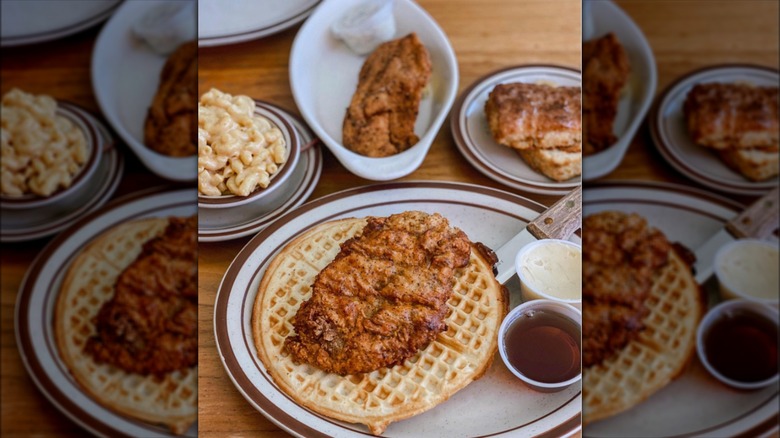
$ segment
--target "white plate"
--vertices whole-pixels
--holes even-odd
[[[610,173],[619,165],[653,101],[657,84],[657,72],[653,52],[643,33],[627,14],[611,1],[593,1],[588,1],[592,26],[592,34],[585,37],[589,40],[613,32],[624,47],[629,58],[630,70],[628,81],[618,104],[617,114],[613,127],[613,131],[618,140],[615,144],[597,153],[583,157],[583,176],[586,181],[599,178]]]
[[[673,167],[686,176],[703,185],[716,190],[729,193],[749,195],[762,195],[778,185],[778,177],[760,182],[753,182],[727,166],[716,154],[705,148],[694,143],[689,136],[682,108],[688,93],[696,84],[714,82],[732,83],[737,82],[747,82],[760,86],[772,86],[777,87],[780,77],[777,70],[766,67],[734,64],[713,66],[689,73],[670,85],[660,96],[650,118],[651,133],[655,144],[661,154]]]
[[[275,199],[271,199],[267,202],[250,204],[228,209],[199,209],[198,232],[198,242],[214,242],[235,239],[256,233],[284,214],[305,202],[314,190],[321,176],[323,161],[322,152],[319,145],[315,144],[316,138],[306,125],[297,117],[277,106],[258,102],[258,105],[268,105],[284,113],[294,125],[299,135],[302,150],[297,165],[284,185],[290,189],[280,193]]]
[[[545,208],[540,204],[514,194],[480,186],[441,182],[406,182],[367,186],[348,190],[314,200],[288,213],[260,232],[238,254],[226,272],[217,292],[214,319],[216,344],[226,370],[234,384],[250,404],[282,428],[296,436],[319,437],[326,436],[367,437],[366,427],[340,422],[314,413],[297,404],[277,388],[256,353],[250,323],[254,301],[264,270],[277,252],[300,233],[319,223],[346,217],[360,217],[370,215],[387,215],[408,210],[439,212],[467,233],[471,239],[495,248],[519,232]],[[491,367],[483,377],[464,388],[438,407],[412,418],[391,424],[386,431],[387,436],[441,437],[498,436],[566,436],[580,429],[581,387],[579,383],[561,392],[546,394],[530,390],[506,368],[497,353]],[[508,285],[514,306],[519,300],[519,283],[515,277]]]
[[[309,16],[321,0],[288,0],[284,1],[274,0],[198,0],[198,45],[202,47],[230,44],[256,39],[271,35],[293,26]]]
[[[103,148],[102,157],[88,183],[77,188],[75,192],[60,200],[31,210],[0,209],[0,242],[18,242],[32,240],[48,236],[61,231],[72,224],[83,216],[105,204],[115,191],[121,179],[124,169],[124,159],[120,151],[114,146],[114,138],[104,125],[89,113],[74,105],[68,105],[69,109],[80,114],[83,121],[91,125],[97,135],[96,147]]]
[[[109,17],[118,5],[121,0],[72,0],[68,1],[56,0],[3,0],[0,4],[0,46],[5,47],[45,42],[68,36],[95,25]]]
[[[104,27],[98,37],[93,51],[91,70],[93,90],[99,105],[105,117],[120,137],[133,151],[147,168],[162,177],[176,181],[195,181],[197,172],[197,159],[195,155],[191,157],[171,157],[160,154],[144,145],[144,126],[147,113],[159,86],[160,74],[167,58],[157,54],[143,42],[133,35],[131,27],[146,11],[165,1],[128,1],[123,3]]]
[[[396,39],[415,31],[428,51],[432,62],[431,91],[421,102],[414,132],[420,137],[418,144],[405,151],[389,157],[377,158],[366,157],[349,150],[342,145],[342,126],[345,114],[358,83],[358,74],[366,58],[352,53],[344,43],[331,34],[330,27],[344,12],[363,0],[332,0],[323,3],[302,26],[293,43],[290,58],[290,80],[294,99],[304,118],[314,132],[349,171],[363,178],[383,181],[401,178],[419,167],[438,132],[455,98],[458,84],[458,68],[454,52],[445,34],[433,19],[418,5],[410,0],[395,0],[394,13],[396,24]]]
[[[196,213],[196,190],[161,191],[157,190],[137,193],[121,198],[103,209],[90,215],[60,235],[44,248],[29,268],[20,287],[14,318],[16,340],[22,360],[31,378],[45,396],[69,418],[97,436],[118,437],[142,436],[147,437],[172,437],[168,429],[147,424],[113,412],[91,398],[73,378],[58,354],[52,326],[53,315],[57,296],[65,274],[76,253],[107,229],[126,221],[146,217],[158,217],[174,215],[191,215]],[[191,427],[186,436],[197,437],[197,424]]]
[[[584,429],[584,436],[596,438],[641,436],[646,437],[732,436],[763,436],[777,428],[778,402],[778,386],[752,391],[736,391],[724,385],[708,374],[694,352],[690,363],[681,376],[637,406],[616,416],[590,424]],[[713,194],[684,186],[668,184],[619,182],[615,183],[592,183],[584,192],[583,208],[585,216],[604,210],[635,212],[647,218],[650,225],[659,229],[673,242],[679,242],[693,250],[703,243],[743,208],[737,203]],[[716,286],[708,282],[707,288]]]
[[[499,84],[519,82],[530,83],[551,83],[561,86],[572,86],[581,87],[581,75],[579,71],[564,67],[545,65],[524,65],[499,70],[479,79],[465,91],[461,95],[452,112],[451,119],[451,129],[457,146],[466,159],[482,173],[494,180],[513,188],[528,192],[552,195],[565,194],[581,184],[581,177],[572,178],[566,181],[557,182],[536,171],[527,164],[514,149],[501,145],[495,141],[490,131],[484,108],[490,92]]]

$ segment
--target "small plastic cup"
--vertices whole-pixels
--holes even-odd
[[[512,349],[518,347],[507,344],[507,334],[521,318],[534,316],[534,312],[548,312],[568,318],[577,325],[578,331],[573,336],[577,337],[577,341],[581,340],[582,324],[582,313],[576,308],[568,304],[550,300],[540,299],[526,302],[511,310],[500,326],[498,337],[498,346],[500,355],[504,363],[510,371],[530,388],[540,392],[559,392],[580,381],[582,377],[581,360],[582,351],[580,342],[578,346],[579,350],[576,356],[572,356],[572,363],[579,367],[577,375],[566,380],[555,382],[542,382],[526,375],[515,367],[510,360],[510,356],[515,356]],[[534,355],[538,357],[544,352],[536,350],[520,352],[521,354]]]
[[[524,246],[518,253],[515,260],[515,266],[521,285],[521,295],[524,302],[539,299],[546,299],[571,305],[581,310],[582,290],[582,253],[581,246],[567,240],[551,239],[542,239]]]
[[[757,381],[743,381],[728,377],[718,370],[710,359],[707,345],[708,337],[716,324],[723,318],[731,318],[740,313],[745,317],[763,318],[774,325],[774,330],[777,334],[778,326],[778,310],[768,305],[741,299],[735,299],[720,303],[706,313],[697,330],[697,354],[701,362],[710,374],[726,385],[743,390],[751,390],[761,388],[778,383],[778,374],[776,366],[774,375],[765,379]],[[758,334],[753,327],[727,327],[729,329],[743,330],[753,340]],[[767,357],[773,356],[771,341],[767,341]],[[778,356],[775,343],[774,357]],[[731,339],[732,343],[737,342]],[[740,359],[744,358],[743,354]]]
[[[739,298],[777,307],[780,300],[780,278],[778,274],[778,254],[780,249],[778,243],[752,239],[744,239],[732,242],[723,246],[716,255],[714,268],[719,284],[721,296],[725,300]]]

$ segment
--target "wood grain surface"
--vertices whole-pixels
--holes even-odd
[[[502,67],[531,63],[548,63],[580,67],[580,5],[578,1],[470,0],[422,0],[418,1],[445,30],[458,56],[461,91],[482,75]],[[659,76],[657,93],[682,74],[704,66],[726,62],[747,62],[778,68],[778,3],[774,1],[725,1],[645,0],[617,2],[643,30],[655,53]],[[22,366],[14,339],[13,318],[16,295],[26,270],[49,239],[17,244],[3,244],[0,256],[0,376],[1,436],[6,437],[37,437],[84,436],[85,432],[60,413],[38,392]],[[288,435],[246,403],[227,376],[215,351],[212,316],[215,292],[228,265],[249,238],[222,243],[201,244],[199,260],[200,434],[205,437],[240,436],[279,437]],[[92,49],[99,27],[58,41],[2,50],[1,92],[16,87],[73,101],[99,114],[91,86],[89,70]],[[213,87],[264,99],[296,112],[288,80],[289,51],[298,26],[261,40],[200,50],[200,91]],[[458,153],[446,121],[421,168],[403,180],[443,180],[468,182],[506,189],[479,173]],[[645,122],[636,135],[621,166],[603,179],[671,181],[688,185],[696,185],[669,166],[655,149]],[[326,151],[323,175],[311,199],[340,190],[372,183],[349,173]],[[125,176],[115,196],[165,183],[145,169],[126,146],[121,146],[127,159]],[[525,195],[548,205],[555,201],[553,197]],[[733,197],[744,202],[752,199]]]

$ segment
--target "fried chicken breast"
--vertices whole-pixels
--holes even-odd
[[[96,318],[96,334],[87,341],[85,351],[93,356],[97,362],[112,364],[126,371],[145,375],[152,374],[159,375],[197,365],[197,216],[186,218],[170,218],[169,224],[162,235],[146,242],[140,255],[120,275],[116,284],[114,297],[100,308]]]
[[[317,275],[313,285],[311,298],[302,304],[293,320],[295,332],[285,339],[284,347],[296,362],[309,363],[323,370],[343,375],[368,372],[401,363],[425,347],[440,333],[446,329],[445,319],[448,314],[447,302],[452,294],[455,270],[468,265],[471,243],[461,230],[450,227],[448,221],[439,214],[430,215],[422,212],[407,212],[386,217],[370,217],[360,236],[345,241],[335,259]]]
[[[371,157],[385,157],[399,153],[415,145],[418,141],[414,128],[418,113],[423,91],[431,75],[431,62],[427,50],[414,32],[405,37],[387,42],[381,45],[367,58],[360,71],[358,85],[346,114],[343,124],[343,143],[345,147],[359,154]]]
[[[579,152],[581,147],[581,91],[579,87],[553,86],[543,84],[523,83],[498,84],[490,93],[485,105],[485,112],[491,132],[496,142],[520,150],[535,148],[562,148],[569,152]]]
[[[598,364],[625,346],[644,329],[643,320],[648,312],[645,301],[659,272],[666,264],[672,246],[661,232],[649,226],[644,218],[636,214],[630,214],[614,211],[607,211],[585,217],[583,224],[583,366],[587,367]]]
[[[144,144],[155,151],[164,155],[177,157],[196,155],[197,127],[197,43],[193,41],[184,44],[171,54],[162,71],[160,78],[160,85],[149,109],[145,123],[144,138]]]
[[[605,149],[615,143],[617,139],[613,132],[613,127],[617,114],[617,108],[621,93],[627,82],[630,70],[628,55],[618,39],[612,32],[600,38],[583,43],[583,95],[584,155],[589,155]]]

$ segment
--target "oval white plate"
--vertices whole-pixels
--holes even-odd
[[[103,148],[102,157],[88,183],[78,188],[64,199],[30,210],[15,210],[4,208],[0,209],[0,242],[19,242],[41,238],[60,232],[88,213],[100,207],[108,201],[118,186],[124,171],[124,159],[119,149],[114,146],[114,138],[105,126],[92,115],[76,106],[70,105],[70,110],[79,113],[84,121],[92,126],[98,137],[96,147]]]
[[[616,118],[613,127],[613,132],[618,139],[616,143],[597,153],[583,157],[583,178],[587,181],[599,178],[610,173],[619,165],[653,101],[657,84],[657,72],[653,52],[643,33],[627,14],[611,1],[588,1],[592,26],[592,35],[588,35],[587,39],[600,37],[610,32],[614,33],[627,52],[630,65],[630,72],[628,82],[619,100]]]
[[[117,200],[99,211],[93,213],[56,238],[43,249],[28,270],[19,290],[14,319],[17,345],[23,362],[30,376],[43,394],[69,418],[97,436],[116,437],[172,437],[168,429],[147,424],[116,413],[93,400],[73,378],[58,354],[52,323],[57,296],[65,274],[76,253],[104,231],[122,222],[145,217],[158,217],[174,215],[191,215],[196,213],[196,190],[161,191],[157,189],[133,194]],[[189,429],[186,436],[197,437],[197,424]]]
[[[167,58],[157,54],[144,43],[133,36],[131,26],[147,11],[161,2],[125,1],[106,24],[98,37],[93,51],[91,70],[93,90],[98,103],[105,117],[120,137],[133,151],[148,169],[162,177],[176,181],[195,181],[197,174],[197,156],[188,157],[171,157],[160,154],[145,146],[143,140],[146,115],[159,86],[160,74]]]
[[[596,438],[640,436],[645,437],[739,436],[764,436],[777,427],[778,403],[778,386],[755,391],[736,391],[727,387],[708,374],[694,352],[690,363],[681,376],[637,406],[616,416],[586,425],[583,436]],[[719,230],[744,207],[728,199],[700,190],[673,184],[626,182],[590,183],[584,192],[583,211],[584,216],[606,210],[635,212],[645,217],[650,225],[662,231],[670,241],[681,243],[693,251]]]
[[[705,186],[723,192],[747,195],[762,195],[778,185],[778,177],[757,183],[751,181],[729,167],[715,154],[708,149],[694,143],[689,136],[683,110],[683,105],[688,93],[698,83],[721,82],[727,83],[740,82],[748,82],[758,86],[778,86],[780,75],[777,70],[766,67],[734,64],[714,66],[692,72],[682,77],[668,87],[660,96],[650,117],[651,132],[655,145],[667,162],[684,175]]]
[[[265,203],[256,203],[228,209],[199,209],[198,232],[198,242],[214,242],[235,239],[256,233],[267,226],[282,215],[305,202],[314,190],[321,175],[323,163],[322,152],[319,145],[313,144],[317,139],[301,120],[284,109],[266,102],[258,102],[258,105],[270,106],[286,115],[296,128],[301,142],[301,151],[298,163],[285,184],[288,189],[280,193],[277,200]]]
[[[581,75],[579,71],[564,67],[545,65],[524,65],[499,70],[479,79],[465,91],[461,95],[452,112],[451,119],[451,128],[456,145],[467,160],[483,174],[498,182],[519,190],[535,193],[552,195],[565,194],[581,184],[581,177],[576,177],[566,181],[557,182],[536,171],[527,164],[514,149],[501,145],[495,141],[490,131],[484,109],[489,94],[497,84],[518,82],[533,83],[551,83],[562,86],[572,86],[581,87]]]
[[[319,223],[346,217],[361,217],[369,215],[387,215],[408,210],[418,210],[441,213],[474,240],[496,248],[522,230],[528,222],[545,209],[542,205],[514,194],[481,186],[441,182],[403,182],[359,187],[319,198],[288,213],[264,229],[247,244],[231,263],[217,291],[214,319],[216,344],[226,370],[239,391],[253,407],[292,435],[311,437],[366,437],[367,429],[362,426],[344,423],[316,414],[297,404],[277,388],[256,354],[250,323],[255,296],[264,270],[277,252],[300,233]],[[483,377],[467,386],[438,407],[412,418],[391,424],[385,434],[397,437],[544,436],[566,436],[580,429],[581,387],[579,383],[561,392],[548,394],[532,391],[512,375],[496,353],[492,366]],[[519,300],[519,282],[515,278],[507,283],[514,306]]]
[[[0,4],[0,46],[4,47],[46,42],[71,35],[95,25],[109,17],[119,4],[121,0],[80,0],[64,2],[60,0],[3,0]]]
[[[303,25],[295,38],[290,57],[290,80],[294,99],[308,125],[347,169],[358,176],[372,180],[386,181],[403,177],[419,167],[439,130],[455,98],[458,84],[458,68],[454,52],[445,34],[432,18],[418,5],[410,0],[395,0],[394,12],[397,28],[395,38],[399,38],[415,31],[428,51],[432,62],[431,91],[421,102],[414,132],[421,138],[416,145],[405,151],[390,157],[378,158],[367,157],[348,150],[342,144],[342,126],[344,117],[358,83],[358,74],[366,58],[352,53],[344,43],[331,35],[330,26],[347,10],[363,0],[325,1]]]
[[[198,0],[198,45],[202,47],[231,44],[265,37],[289,28],[302,21],[311,14],[321,0],[289,0],[285,1],[271,0]]]

